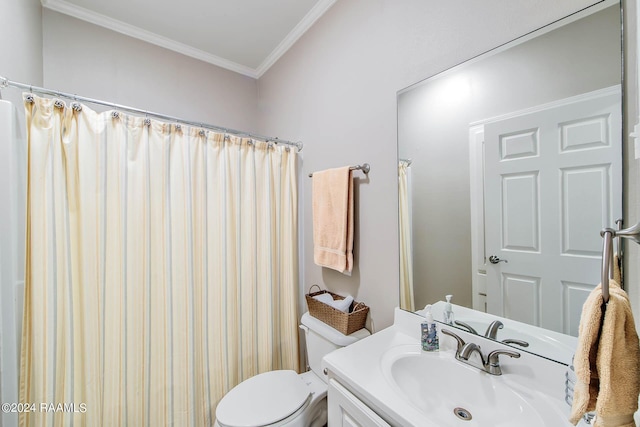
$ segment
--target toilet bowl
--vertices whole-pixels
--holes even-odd
[[[348,345],[371,334],[364,328],[348,336],[344,335],[317,319],[306,313],[302,316],[300,328],[305,331],[305,338],[310,371],[300,374],[292,370],[278,370],[263,373],[250,378],[237,385],[222,398],[216,409],[216,427],[256,427],[260,426],[279,427],[321,427],[327,424],[327,378],[323,372],[322,357],[332,351]]]

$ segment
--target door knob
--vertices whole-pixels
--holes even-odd
[[[500,258],[494,255],[493,255],[489,257],[489,259],[490,263],[494,264],[498,264],[499,262],[503,262],[508,263],[508,261],[504,259],[500,259]]]

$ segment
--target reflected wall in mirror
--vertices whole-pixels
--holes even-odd
[[[398,145],[401,308],[416,311],[451,294],[456,304],[576,337],[581,307],[589,292],[599,283],[602,244],[599,232],[602,227],[612,227],[622,212],[621,93],[622,61],[620,3],[606,0],[565,19],[398,92]]]

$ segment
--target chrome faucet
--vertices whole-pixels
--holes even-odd
[[[474,351],[477,352],[480,358],[482,365],[486,367],[485,359],[480,347],[476,344],[471,342],[465,344],[460,351],[457,356],[458,360],[468,361],[469,358]]]
[[[504,326],[502,322],[497,319],[490,324],[485,333],[485,337],[492,339],[497,340],[497,334],[498,330],[503,328]],[[506,344],[515,344],[523,347],[527,347],[530,345],[526,341],[515,339],[504,339],[502,342]]]
[[[488,327],[485,333],[485,337],[495,340],[497,338],[497,334],[498,330],[503,328],[504,326],[502,322],[498,320],[494,320]]]
[[[520,354],[514,351],[500,349],[492,351],[485,357],[480,347],[474,342],[465,343],[463,339],[454,333],[446,329],[441,329],[443,334],[453,337],[457,342],[456,354],[455,355],[456,359],[462,362],[475,366],[468,361],[468,360],[473,352],[477,352],[480,358],[484,371],[492,375],[502,375],[502,371],[499,362],[499,355],[506,355],[515,358],[519,358]]]
[[[456,358],[457,358],[461,350],[465,345],[465,341],[460,337],[456,334],[446,329],[442,329],[441,331],[443,334],[448,335],[452,337],[457,341]]]

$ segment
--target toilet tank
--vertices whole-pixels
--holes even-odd
[[[365,329],[358,330],[350,335],[345,335],[316,318],[312,317],[308,312],[302,315],[301,327],[305,332],[305,337],[308,363],[311,369],[315,374],[326,382],[327,380],[326,376],[323,372],[322,358],[327,354],[333,351],[351,344],[370,335],[369,331]]]

